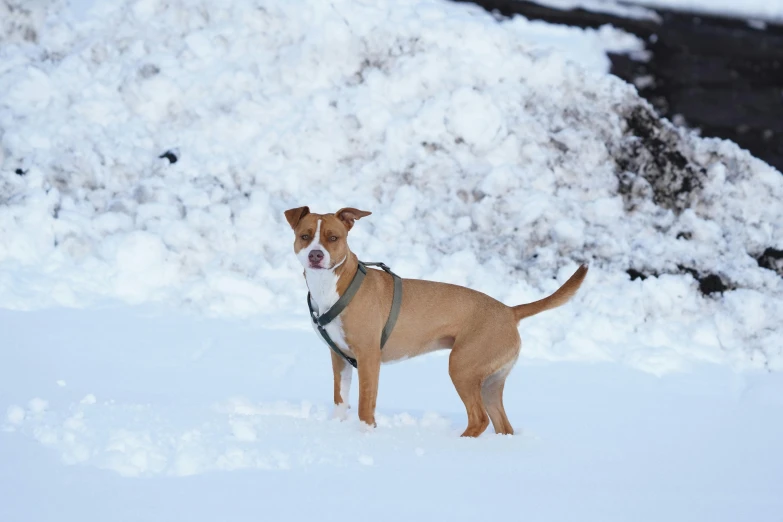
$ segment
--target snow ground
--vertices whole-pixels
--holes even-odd
[[[614,363],[520,363],[508,380],[505,403],[519,435],[510,438],[486,434],[477,440],[459,439],[465,412],[447,376],[447,357],[427,356],[383,368],[379,400],[379,427],[371,434],[361,432],[354,417],[345,422],[327,419],[331,397],[329,354],[311,333],[268,330],[248,322],[185,316],[159,309],[121,308],[96,310],[0,311],[4,348],[0,353],[0,405],[11,406],[0,420],[0,482],[0,521],[140,521],[286,520],[422,519],[469,520],[499,516],[538,520],[775,521],[783,508],[780,486],[783,481],[783,379],[780,373],[738,372],[705,363],[687,373],[656,377]]]
[[[458,520],[518,513],[538,520],[774,520],[781,511],[783,388],[779,371],[783,366],[783,279],[752,259],[768,247],[783,248],[783,176],[730,143],[699,138],[662,124],[654,133],[682,155],[696,182],[693,192],[663,198],[648,170],[658,163],[628,131],[630,117],[646,106],[631,87],[606,75],[606,50],[638,52],[640,41],[611,27],[587,32],[516,19],[499,23],[478,8],[441,2],[263,2],[240,0],[227,4],[194,0],[102,2],[88,15],[88,1],[62,12],[62,2],[37,0],[25,11],[4,12],[0,44],[0,430],[0,520],[256,520],[260,517],[392,520],[443,517]],[[573,304],[522,323],[523,356],[508,382],[506,405],[519,436],[459,440],[465,414],[446,372],[442,353],[383,368],[377,431],[363,434],[356,420],[329,421],[331,388],[328,352],[311,333],[303,305],[304,286],[281,211],[304,203],[320,211],[354,204],[375,212],[356,226],[351,243],[364,259],[388,261],[400,274],[470,285],[512,304],[550,293],[583,260],[592,264],[589,279]],[[708,298],[678,265],[719,275],[738,289]],[[629,282],[627,268],[661,276]],[[168,149],[177,152],[175,165],[156,157]]]

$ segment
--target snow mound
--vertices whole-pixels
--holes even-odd
[[[20,309],[54,305],[83,306],[104,298],[133,302],[165,301],[182,303],[206,314],[294,321],[305,327],[304,287],[282,211],[305,203],[321,213],[348,205],[374,211],[352,231],[352,248],[365,260],[384,260],[403,276],[442,280],[478,288],[512,305],[553,291],[581,261],[591,264],[591,275],[572,306],[523,323],[524,353],[530,357],[558,360],[620,360],[655,373],[679,370],[691,360],[782,368],[783,279],[755,259],[783,246],[783,176],[729,142],[699,138],[658,119],[634,88],[607,74],[605,51],[641,50],[638,39],[611,28],[585,31],[514,19],[499,21],[475,6],[438,1],[377,2],[372,5],[346,0],[295,3],[240,0],[227,5],[195,0],[99,3],[89,20],[78,24],[58,15],[58,4],[47,7],[45,28],[36,40],[12,39],[0,48],[0,123],[3,157],[0,193],[0,305]]]
[[[783,22],[783,4],[778,0],[747,0],[743,2],[738,2],[731,0],[624,0],[623,4],[640,4],[647,8],[663,8],[675,10],[709,14],[715,16],[721,16],[733,18],[740,18],[755,19],[759,21],[770,21],[778,23]]]

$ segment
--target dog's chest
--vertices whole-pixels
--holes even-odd
[[[338,300],[337,285],[338,277],[330,271],[326,270],[306,270],[306,280],[312,299],[315,310],[319,315],[324,313],[332,307]],[[350,348],[346,341],[341,318],[337,317],[324,327],[326,331],[338,347],[346,351],[348,355],[352,355]],[[320,338],[317,327],[313,325],[314,329]]]

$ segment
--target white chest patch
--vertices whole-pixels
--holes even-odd
[[[339,298],[337,291],[337,286],[338,276],[331,270],[315,270],[306,268],[305,272],[307,285],[312,297],[314,307],[317,313],[321,314],[327,311],[336,303]],[[338,347],[345,351],[347,355],[353,355],[346,342],[341,318],[337,317],[324,328]],[[317,333],[317,329],[314,324],[313,326]]]
[[[325,328],[326,331],[330,337],[336,344],[346,355],[353,356],[353,353],[348,346],[346,342],[341,319],[338,317],[328,324]],[[320,339],[326,344],[318,331],[317,327],[313,325],[314,330]]]

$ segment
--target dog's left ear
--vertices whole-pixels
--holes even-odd
[[[349,231],[353,226],[355,221],[364,217],[371,215],[371,212],[355,209],[357,208],[344,208],[335,213],[335,215],[346,227]]]
[[[295,229],[300,220],[310,213],[309,207],[305,206],[286,210],[284,213],[286,218],[292,229]]]

